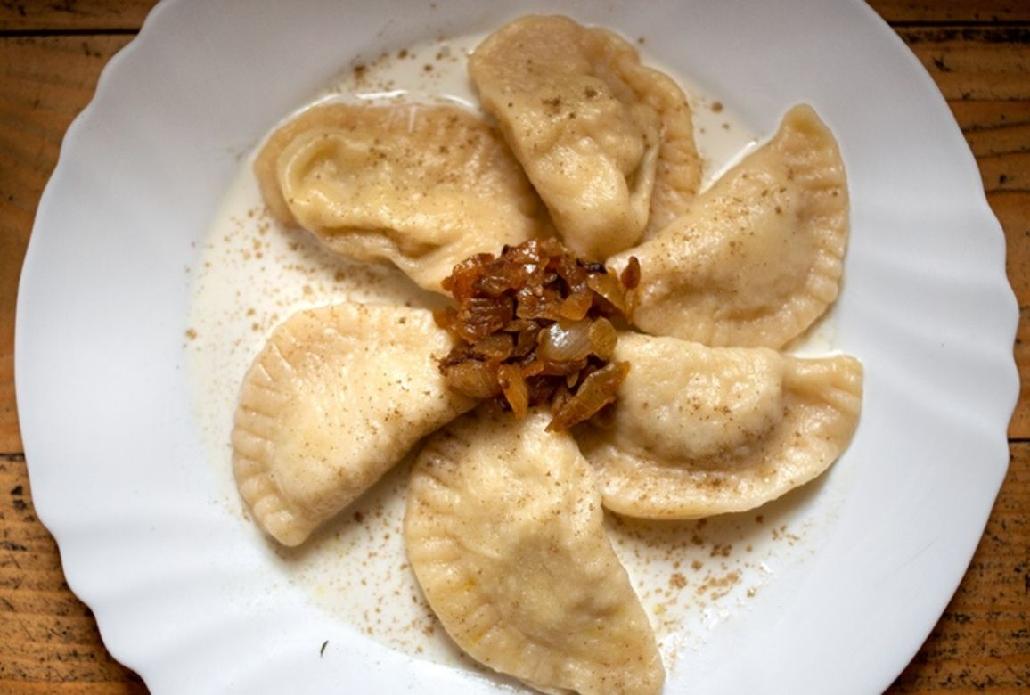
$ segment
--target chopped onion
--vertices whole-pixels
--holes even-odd
[[[564,430],[589,419],[607,405],[615,401],[618,389],[629,370],[629,364],[624,362],[609,364],[599,370],[588,375],[572,397],[566,400],[553,410],[552,420],[548,427],[549,430]]]
[[[471,349],[474,354],[482,358],[490,360],[502,361],[510,357],[513,351],[513,344],[511,335],[503,332],[498,332],[481,339],[472,345]]]
[[[538,334],[537,340],[538,348],[537,354],[542,360],[557,362],[571,362],[581,360],[590,355],[592,351],[590,331],[591,322],[583,321],[571,323],[562,321],[552,324]]]
[[[602,317],[595,320],[590,324],[589,335],[592,353],[605,361],[609,361],[613,357],[618,337],[617,331],[608,319]]]
[[[504,396],[516,417],[520,419],[524,418],[528,411],[528,393],[526,381],[517,365],[511,364],[503,364],[498,368],[497,379]]]
[[[634,290],[639,286],[642,276],[641,268],[639,260],[634,256],[629,258],[628,262],[621,272],[620,277],[621,282],[627,290]]]
[[[626,293],[624,287],[616,276],[611,273],[589,275],[586,280],[588,287],[609,303],[620,312],[625,313],[626,309]]]
[[[442,365],[441,368],[446,382],[449,387],[467,396],[474,398],[489,398],[499,394],[500,390],[495,373],[488,364],[473,360],[469,360],[450,365]]]
[[[628,366],[604,366],[615,357],[618,334],[615,326],[626,320],[635,303],[641,272],[637,259],[631,257],[620,274],[596,262],[576,258],[555,239],[541,239],[503,247],[499,256],[482,253],[460,262],[441,286],[453,296],[454,306],[435,313],[437,323],[457,340],[447,355],[438,362],[450,388],[476,398],[493,398],[521,418],[532,407],[551,403],[554,428],[564,429],[592,416],[612,400]]]
[[[561,303],[558,307],[558,313],[563,318],[572,321],[580,321],[584,319],[592,305],[593,301],[593,292],[584,286],[582,289],[571,294],[565,299]]]

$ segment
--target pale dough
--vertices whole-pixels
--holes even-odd
[[[311,231],[325,246],[345,257],[364,262],[392,262],[423,288],[435,291],[457,263],[477,253],[499,253],[505,244],[514,245],[550,232],[546,212],[497,131],[479,117],[454,106],[409,104],[382,106],[329,103],[310,108],[275,131],[258,153],[254,166],[262,193],[271,213],[283,223],[299,225]]]
[[[602,29],[583,27],[567,17],[532,15],[518,19],[493,33],[477,47],[470,59],[470,72],[484,108],[492,114],[546,205],[567,246],[579,256],[599,260],[634,245],[649,226],[662,225],[682,214],[698,189],[701,163],[694,142],[690,109],[681,88],[665,74],[643,66],[635,49],[618,35]]]
[[[297,546],[320,524],[335,515],[374,483],[421,438],[473,406],[472,401],[447,390],[435,360],[450,349],[451,338],[434,324],[430,311],[423,309],[343,304],[299,312],[275,329],[243,380],[233,431],[234,471],[239,491],[259,525],[280,543]]]
[[[584,454],[597,471],[605,506],[624,515],[647,518],[694,518],[755,508],[820,475],[837,459],[849,443],[857,425],[861,407],[862,367],[856,359],[844,356],[807,359],[784,355],[766,348],[713,348],[682,340],[627,333],[619,336],[615,359],[628,361],[632,366],[620,389],[614,414],[608,423],[583,427],[576,433]]]
[[[592,473],[569,434],[546,431],[551,413],[537,410],[520,422],[507,413],[491,413],[482,409],[456,422],[430,439],[416,463],[408,496],[405,532],[409,560],[429,603],[453,640],[476,660],[550,693],[629,694],[659,693],[665,676],[650,624],[603,530],[601,501]]]
[[[694,200],[687,213],[665,228],[652,239],[609,261],[620,269],[632,255],[640,260],[642,276],[639,300],[633,318],[635,325],[652,334],[673,336],[716,346],[728,345],[781,347],[807,329],[837,299],[848,232],[848,196],[844,166],[833,135],[809,106],[797,106],[787,113],[775,138],[751,154]]]

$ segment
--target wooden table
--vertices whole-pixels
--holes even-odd
[[[102,644],[91,612],[67,589],[56,544],[34,514],[19,430],[13,386],[14,311],[20,267],[40,194],[57,159],[61,139],[71,120],[92,97],[97,77],[109,58],[132,39],[151,5],[151,0],[62,0],[54,2],[0,1],[0,537],[0,691],[7,693],[111,693],[146,692],[139,678],[112,659]],[[1030,247],[1030,0],[875,0],[872,4],[914,51],[943,91],[977,159],[990,203],[1004,228],[1008,244],[1008,273],[1020,303],[1020,325],[1015,350],[1022,381],[1020,401],[1010,426],[1011,467],[977,551],[961,586],[921,650],[890,690],[899,694],[952,691],[1026,692],[1030,687],[1030,527]]]

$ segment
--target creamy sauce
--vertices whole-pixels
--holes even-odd
[[[367,303],[429,305],[440,300],[416,287],[394,268],[358,266],[327,253],[305,232],[283,228],[266,214],[247,158],[215,216],[194,273],[193,300],[186,348],[198,419],[231,512],[242,513],[232,482],[230,432],[240,382],[272,328],[298,310],[349,300]],[[706,521],[654,523],[606,517],[611,539],[651,617],[668,667],[683,648],[697,648],[712,629],[745,607],[782,565],[812,551],[804,541],[813,524],[798,501],[812,494],[810,487],[752,513],[722,516]],[[302,588],[331,615],[392,648],[443,663],[479,668],[450,642],[426,604],[406,560],[402,531],[405,489],[411,462],[404,462],[300,549],[284,549],[266,542],[270,559],[290,582]],[[388,102],[448,102],[478,111],[466,70],[466,58],[481,36],[431,42],[348,67],[328,89],[312,101]],[[697,143],[704,162],[704,186],[756,145],[757,138],[733,113],[674,71],[665,72],[679,78],[691,101]],[[832,347],[832,330],[820,325],[799,345],[812,350]]]

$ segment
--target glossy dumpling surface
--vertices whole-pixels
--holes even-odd
[[[628,361],[632,366],[620,389],[615,414],[604,426],[585,428],[577,434],[584,453],[599,477],[605,506],[619,513],[644,518],[694,518],[755,508],[820,475],[838,458],[851,439],[858,422],[861,405],[862,368],[856,359],[843,356],[807,359],[783,355],[766,348],[712,348],[683,340],[634,334],[620,334],[614,359]]]
[[[233,433],[234,471],[239,491],[261,528],[281,543],[292,546],[303,542],[314,528],[344,508],[408,452],[417,441],[471,407],[472,402],[446,389],[435,359],[450,349],[450,337],[436,326],[429,310],[343,304],[296,313],[275,330],[245,376],[236,413]]]
[[[428,601],[453,640],[472,657],[498,671],[513,676],[544,692],[613,693],[658,693],[665,675],[649,622],[603,530],[601,501],[590,469],[569,434],[547,432],[550,412],[532,412],[522,422],[506,413],[491,414],[481,408],[433,436],[418,457],[409,491],[405,530],[409,559]]]
[[[264,199],[273,215],[286,224],[297,224],[313,232],[326,246],[342,255],[360,261],[391,261],[422,287],[435,291],[457,262],[479,252],[499,253],[504,244],[518,244],[539,234],[548,225],[543,207],[499,134],[481,118],[456,107],[412,104],[378,106],[331,103],[310,108],[275,131],[260,151],[254,165]]]
[[[612,32],[583,27],[567,17],[530,15],[505,25],[481,43],[470,58],[470,72],[485,110],[495,116],[505,136],[549,210],[567,246],[580,256],[601,260],[638,242],[652,215],[662,223],[679,215],[695,194],[700,180],[700,161],[694,143],[690,111],[682,91],[668,76],[643,66],[634,48]]]
[[[837,297],[848,231],[848,197],[844,167],[834,137],[809,106],[797,106],[787,113],[775,138],[751,154],[692,202],[687,213],[657,233],[654,238],[610,261],[618,268],[632,255],[640,260],[642,272],[641,295],[633,320],[640,328],[655,335],[667,335],[717,346],[728,345],[780,347],[807,329]]]

